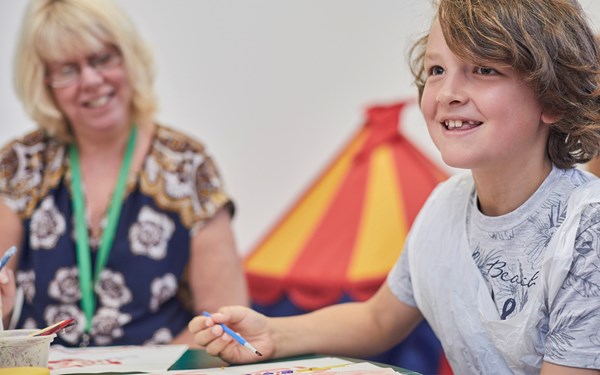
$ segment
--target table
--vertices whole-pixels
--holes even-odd
[[[211,356],[203,350],[195,349],[188,349],[170,369],[171,370],[176,370],[197,369],[219,367],[229,365],[218,357]],[[403,374],[410,375],[420,375],[418,373],[405,369],[399,367],[361,359],[342,357],[338,357],[349,361],[358,362],[370,362],[381,367],[389,367]],[[274,362],[298,359],[305,359],[325,357],[321,355],[305,355],[307,356],[302,356],[290,358],[283,358],[275,360],[265,361],[266,362]]]

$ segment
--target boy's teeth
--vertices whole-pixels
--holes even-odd
[[[461,120],[447,120],[446,122],[446,126],[451,129],[452,128],[458,128],[462,127],[463,123]]]
[[[466,124],[474,126],[478,126],[482,124],[481,122],[477,121],[472,121],[452,120],[446,120],[444,123],[447,128],[449,129],[460,128],[464,125]]]

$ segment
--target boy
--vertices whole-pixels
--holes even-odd
[[[227,307],[207,318],[198,316],[188,324],[199,345],[231,362],[243,362],[257,359],[226,335],[217,323],[225,323],[245,337],[269,359],[312,352],[361,357],[383,351],[402,340],[424,316],[439,337],[455,374],[504,374],[511,373],[578,374],[597,373],[600,366],[600,184],[593,176],[572,167],[597,155],[600,146],[599,51],[592,32],[579,5],[573,0],[441,0],[431,30],[413,47],[413,70],[419,90],[421,107],[430,135],[448,165],[471,170],[471,174],[457,175],[439,186],[431,195],[412,228],[401,257],[378,292],[366,302],[337,305],[300,316],[269,319],[246,308]]]

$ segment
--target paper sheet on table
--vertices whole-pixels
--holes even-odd
[[[338,358],[325,357],[321,358],[256,364],[216,368],[192,370],[176,370],[164,372],[157,372],[146,375],[287,375],[291,374],[304,375],[372,375],[399,374],[390,368],[383,368],[367,362],[361,362],[357,363]]]
[[[90,373],[113,372],[121,373],[136,372],[150,372],[167,371],[180,357],[188,349],[187,345],[120,346],[75,348],[70,348],[57,345],[51,346],[48,366],[51,371],[51,375],[55,375],[79,373]]]

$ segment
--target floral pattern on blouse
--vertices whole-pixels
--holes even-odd
[[[162,304],[169,299],[175,296],[177,289],[177,282],[176,277],[172,274],[167,274],[162,277],[154,279],[151,285],[151,292],[152,296],[150,302],[150,310],[154,312],[158,311],[161,304]]]
[[[81,299],[81,293],[79,285],[79,275],[78,268],[74,266],[75,267],[64,267],[57,270],[53,279],[50,283],[48,289],[48,295],[60,302],[67,304],[74,303]]]
[[[132,248],[132,252],[138,255],[148,256],[153,259],[163,259],[166,255],[168,242],[174,230],[174,225],[167,215],[163,215],[147,206],[144,206],[141,210],[137,221],[131,226],[129,233],[129,238]]]
[[[60,236],[64,234],[66,227],[65,220],[64,218],[54,203],[53,197],[50,196],[45,199],[42,202],[39,209],[34,212],[31,219],[31,236],[30,240],[33,249],[51,249],[55,247]]]
[[[188,310],[189,301],[183,301],[180,296],[189,295],[187,268],[192,235],[200,229],[221,209],[228,209],[233,215],[233,205],[225,190],[216,166],[202,144],[175,130],[158,125],[140,172],[129,177],[115,239],[105,266],[94,285],[96,308],[89,333],[84,332],[86,317],[81,308],[81,296],[70,188],[70,168],[65,146],[41,130],[34,131],[0,149],[0,199],[22,218],[23,240],[19,247],[21,256],[16,281],[24,293],[24,303],[17,327],[43,327],[73,316],[77,324],[61,332],[54,343],[68,346],[85,345],[137,345],[147,343],[167,343],[185,329],[195,312]],[[95,265],[98,242],[90,241],[92,269]]]
[[[173,339],[172,333],[167,329],[166,328],[162,328],[162,329],[157,330],[152,338],[144,343],[144,345],[153,345],[166,344],[172,341]]]
[[[112,270],[105,269],[100,274],[98,282],[96,283],[95,290],[100,300],[102,305],[113,308],[118,308],[132,301],[132,293],[127,286],[125,282],[125,279],[122,273],[112,271]]]
[[[35,274],[33,270],[23,271],[17,272],[16,277],[16,281],[18,285],[19,285],[23,292],[25,301],[31,304],[35,296]]]

